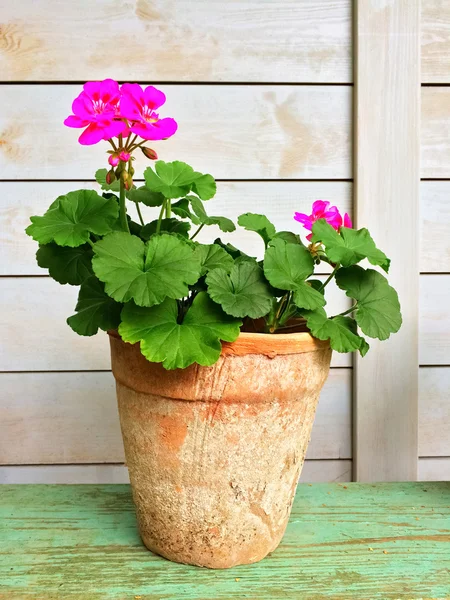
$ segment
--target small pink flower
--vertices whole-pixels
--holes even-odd
[[[325,219],[335,230],[339,231],[340,227],[344,224],[345,227],[352,227],[352,223],[348,214],[346,213],[343,219],[336,206],[330,206],[330,202],[321,200],[318,200],[313,203],[311,216],[303,213],[295,213],[294,219],[302,224],[306,230],[312,231],[312,224],[319,219]],[[312,234],[307,235],[307,240],[311,240]]]
[[[164,93],[152,86],[147,86],[144,91],[139,84],[132,84],[126,83],[121,86],[122,97],[120,104],[120,108],[121,116],[131,121],[130,130],[145,140],[158,140],[165,139],[172,136],[177,131],[177,124],[175,120],[171,118],[166,118],[160,119],[159,114],[154,111],[165,103],[166,98]]]
[[[127,162],[130,160],[130,155],[129,153],[122,150],[119,154],[119,157],[120,161]]]
[[[116,153],[109,155],[108,162],[112,167],[116,167],[119,164],[120,158]]]
[[[119,107],[120,93],[118,83],[111,79],[95,82],[88,82],[83,86],[83,90],[71,105],[74,114],[65,119],[64,124],[69,127],[80,128],[86,127],[79,139],[79,143],[85,145],[91,145],[118,135],[126,130],[126,124],[121,120],[117,119]]]
[[[347,228],[352,228],[353,226],[350,216],[346,213],[345,212],[343,222],[343,226]]]

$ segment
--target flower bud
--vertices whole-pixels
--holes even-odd
[[[122,170],[120,174],[120,179],[121,177],[122,181],[126,182],[129,176],[127,171],[126,170]]]
[[[145,147],[141,147],[141,150],[146,157],[151,160],[155,160],[158,158],[157,154],[153,149]]]
[[[121,150],[119,154],[119,157],[120,161],[127,162],[130,160],[130,154],[127,152],[123,150]]]
[[[108,157],[108,162],[112,167],[116,167],[119,163],[120,158],[119,157],[115,152]]]
[[[112,169],[107,173],[106,178],[106,182],[109,186],[110,185],[116,180],[116,177],[113,169]]]
[[[128,171],[128,172],[131,178],[133,176],[135,172],[134,168],[130,165]]]
[[[124,186],[127,191],[131,189],[133,186],[133,182],[131,178],[132,177],[128,177],[126,181],[124,181]]]

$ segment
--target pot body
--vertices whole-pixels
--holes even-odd
[[[148,362],[140,353],[139,345],[126,344],[116,335],[110,334],[113,372],[116,380],[121,427],[140,533],[147,548],[173,561],[213,568],[225,568],[259,561],[277,547],[285,531],[309,440],[320,391],[328,375],[331,351],[327,343],[316,341],[308,334],[273,335],[242,333],[236,342],[224,345],[221,357],[213,367],[192,366],[182,370],[167,371],[159,364]]]

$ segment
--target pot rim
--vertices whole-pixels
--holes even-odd
[[[257,354],[272,357],[279,355],[284,355],[297,354],[317,351],[330,347],[329,340],[322,341],[314,337],[309,332],[301,332],[272,334],[266,333],[240,332],[238,338],[233,342],[228,342],[222,341],[222,355],[229,355],[242,356],[250,354]],[[108,330],[108,335],[117,339],[123,340],[116,330]]]

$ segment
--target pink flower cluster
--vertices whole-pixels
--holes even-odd
[[[159,114],[154,112],[165,103],[166,98],[164,93],[152,86],[148,86],[144,89],[138,84],[125,83],[120,88],[118,83],[110,78],[103,81],[86,83],[78,97],[73,101],[72,110],[74,114],[65,119],[64,124],[69,127],[80,128],[85,128],[79,139],[80,144],[87,145],[95,144],[102,140],[108,140],[119,135],[128,136],[131,132],[146,140],[161,140],[172,136],[177,131],[177,122],[171,118],[159,118]]]
[[[306,230],[312,231],[312,226],[314,222],[320,219],[325,219],[337,232],[342,226],[352,228],[352,222],[348,214],[346,212],[343,218],[336,206],[330,206],[330,202],[322,200],[316,200],[312,206],[312,213],[309,215],[296,212],[294,216],[294,219],[302,224]],[[307,238],[309,241],[312,237],[312,234],[308,234]]]

